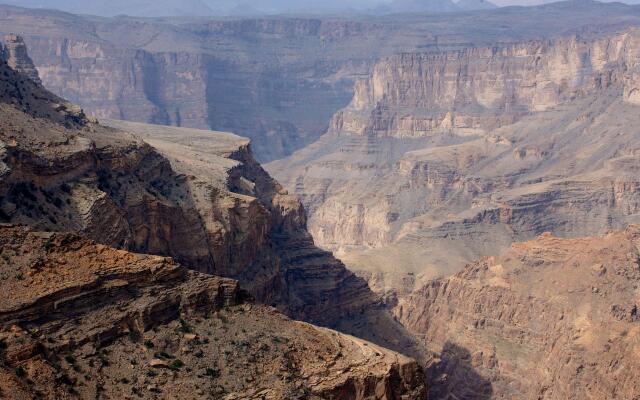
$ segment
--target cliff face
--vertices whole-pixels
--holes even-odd
[[[326,308],[341,302],[348,310],[376,302],[364,283],[346,271],[343,265],[329,254],[316,249],[306,230],[304,213],[299,202],[285,193],[252,158],[247,140],[228,134],[182,129],[120,124],[125,129],[143,135],[153,133],[147,141],[157,147],[159,152],[135,135],[98,125],[79,116],[74,121],[55,98],[30,81],[5,80],[2,129],[3,165],[0,189],[2,217],[5,221],[33,226],[43,230],[74,231],[105,244],[139,252],[172,256],[189,267],[238,279],[260,300],[279,305],[297,317],[330,323]],[[318,266],[332,273],[333,279],[325,280],[308,278]],[[42,117],[55,114],[66,123],[66,126]],[[9,105],[10,101],[20,102],[32,115]],[[297,250],[303,252],[291,264],[289,253]],[[3,72],[19,79],[5,64]],[[306,301],[308,297],[314,298],[316,303]]]
[[[4,36],[4,46],[0,45],[0,59],[4,60],[7,63],[9,67],[17,71],[30,79],[36,83],[41,84],[41,80],[33,62],[27,52],[26,46],[22,37],[17,35],[10,34]]]
[[[332,255],[316,248],[306,229],[304,213],[299,202],[280,187],[252,157],[247,140],[231,134],[110,121],[117,129],[102,125],[0,61],[0,217],[1,289],[8,294],[0,302],[0,395],[10,392],[17,398],[123,397],[200,396],[279,399],[298,396],[354,399],[425,398],[424,376],[414,360],[353,337],[290,320],[269,307],[243,303],[251,295],[238,289],[237,278],[258,301],[276,306],[291,316],[327,325],[359,324],[344,329],[350,332],[364,331],[378,343],[387,343],[405,351],[411,343],[364,282],[347,271]]]
[[[401,301],[397,309],[398,317],[408,329],[424,338],[424,348],[438,353],[430,369],[434,398],[444,398],[452,393],[459,398],[479,399],[494,398],[551,399],[586,398],[630,399],[638,396],[640,389],[634,372],[640,362],[637,354],[639,321],[638,306],[638,281],[640,277],[638,261],[638,228],[632,227],[625,231],[594,238],[562,239],[546,234],[532,241],[513,245],[506,254],[473,263],[452,277],[432,282]]]
[[[15,399],[63,399],[97,397],[207,397],[280,399],[299,396],[361,400],[398,398],[425,399],[422,371],[413,360],[353,337],[288,319],[269,307],[249,303],[235,281],[189,271],[169,258],[136,254],[107,247],[71,234],[44,233],[7,225],[0,227],[2,291],[11,294],[0,300],[0,393]]]
[[[637,69],[639,56],[638,31],[632,31],[594,41],[588,41],[575,37],[549,42],[528,42],[505,47],[473,48],[449,52],[430,54],[409,53],[390,58],[376,64],[371,77],[356,84],[355,94],[350,106],[336,115],[330,127],[335,133],[376,136],[418,137],[450,132],[461,134],[485,133],[498,127],[511,124],[530,112],[543,111],[584,94],[598,92],[621,80],[626,71]],[[626,95],[633,97],[633,89]]]
[[[280,17],[256,19],[177,19],[95,18],[42,10],[29,10],[5,6],[0,7],[0,33],[17,32],[24,36],[46,87],[81,106],[91,114],[98,117],[229,131],[251,138],[258,160],[265,161],[280,158],[312,142],[325,132],[332,115],[348,104],[353,94],[353,82],[369,74],[378,59],[402,52],[435,51],[507,43],[579,31],[608,32],[621,29],[640,20],[640,7],[585,2],[579,9],[565,4],[510,11],[496,10],[490,13],[419,17],[407,15],[372,18],[296,18]],[[570,17],[572,26],[565,24]]]
[[[347,270],[332,254],[317,248],[306,228],[306,219],[300,202],[287,193],[253,160],[247,139],[225,133],[111,121],[107,121],[118,129],[106,127],[86,118],[82,112],[11,69],[3,62],[0,72],[6,79],[0,80],[0,136],[1,144],[0,219],[4,222],[31,226],[44,231],[75,232],[106,245],[132,251],[173,257],[185,266],[200,272],[237,279],[258,301],[275,306],[289,316],[327,326],[335,326],[388,347],[411,353],[412,342],[363,280]]]
[[[339,251],[338,257],[361,272],[376,289],[410,291],[415,284],[453,271],[479,256],[497,254],[516,240],[526,240],[547,231],[566,236],[601,233],[608,228],[620,228],[637,221],[638,183],[634,176],[639,137],[633,128],[637,123],[636,97],[639,38],[637,30],[588,41],[573,37],[543,44],[530,42],[501,49],[473,49],[432,55],[403,55],[380,63],[372,77],[362,82],[351,105],[333,119],[333,129],[314,144],[281,161],[271,163],[267,168],[289,189],[298,193],[309,212],[309,229],[320,246]],[[443,117],[467,123],[441,123]]]

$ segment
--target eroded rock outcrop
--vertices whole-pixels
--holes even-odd
[[[610,233],[602,237],[563,239],[546,234],[532,241],[516,244],[502,256],[489,258],[470,264],[461,272],[449,278],[434,281],[402,300],[397,308],[397,316],[409,330],[423,338],[424,348],[437,354],[430,369],[430,382],[434,385],[432,395],[440,399],[452,394],[458,398],[479,399],[497,398],[546,399],[592,398],[631,399],[640,396],[640,389],[635,372],[640,362],[638,355],[640,320],[638,312],[640,268],[638,261],[639,231],[636,225],[623,232]]]
[[[24,40],[21,36],[13,34],[4,35],[4,46],[0,45],[0,59],[3,59],[11,68],[27,77],[36,83],[41,84],[41,81],[37,69],[28,54]]]
[[[520,43],[504,47],[474,48],[438,53],[407,53],[381,61],[376,65],[370,78],[357,83],[354,97],[349,107],[337,114],[332,121],[331,128],[335,133],[374,136],[416,137],[452,132],[463,134],[484,133],[495,128],[513,123],[530,112],[542,111],[582,95],[602,91],[614,83],[623,81],[629,70],[637,70],[639,63],[639,34],[635,29],[624,33],[596,40],[590,40],[574,37],[553,41]]]
[[[415,361],[359,339],[289,319],[268,307],[247,302],[247,293],[239,289],[237,282],[191,271],[164,257],[135,254],[101,245],[72,234],[35,232],[25,227],[0,226],[0,271],[2,292],[12,294],[0,300],[0,394],[16,399],[57,399],[99,397],[121,397],[155,398],[176,397],[244,399],[277,399],[297,397],[332,399],[424,399],[425,391],[422,373]]]
[[[362,340],[292,320],[267,307],[242,303],[248,297],[230,277],[238,278],[259,301],[274,305],[291,316],[332,326],[362,320],[351,332],[363,329],[379,343],[391,337],[396,348],[406,348],[396,323],[365,284],[329,253],[317,249],[307,231],[303,207],[271,178],[252,157],[247,140],[231,134],[135,124],[119,124],[129,132],[104,126],[0,61],[0,220],[11,224],[0,226],[2,291],[9,294],[0,301],[0,395],[10,392],[17,398],[127,397],[202,396],[233,398],[288,398],[292,397],[368,399],[425,398],[424,377],[415,361]],[[378,330],[365,319],[386,317],[388,335],[375,335]],[[174,256],[183,266],[165,256]]]
[[[185,266],[200,272],[237,279],[260,302],[276,306],[287,315],[326,326],[341,326],[346,332],[359,334],[378,343],[403,351],[411,347],[411,340],[383,307],[378,296],[371,292],[365,281],[351,273],[331,254],[316,247],[306,228],[306,219],[300,202],[284,191],[252,157],[248,140],[226,133],[110,121],[121,129],[108,128],[85,117],[83,113],[29,80],[22,79],[3,62],[0,73],[8,78],[0,81],[0,137],[1,143],[0,220],[30,226],[43,231],[75,232],[106,245],[141,253],[171,256]],[[383,328],[377,329],[380,318],[386,321]]]

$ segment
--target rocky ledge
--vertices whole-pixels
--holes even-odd
[[[235,281],[190,271],[168,258],[130,253],[108,247],[72,234],[37,232],[27,228],[5,225],[0,227],[0,290],[13,295],[3,297],[0,303],[0,393],[16,399],[115,398],[164,398],[173,397],[243,399],[319,398],[332,399],[423,399],[425,391],[421,370],[413,360],[359,339],[289,319],[272,308],[252,303]]]

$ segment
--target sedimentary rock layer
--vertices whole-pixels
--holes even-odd
[[[9,34],[4,36],[4,47],[0,42],[0,59],[2,59],[13,69],[19,72],[36,83],[41,84],[41,81],[37,70],[27,52],[26,46],[22,37],[18,35]]]
[[[361,83],[352,104],[333,118],[333,129],[318,141],[286,159],[268,165],[270,172],[300,197],[309,213],[309,228],[320,247],[339,251],[340,258],[364,274],[376,289],[410,291],[416,283],[452,272],[479,256],[498,254],[515,240],[527,240],[548,230],[562,236],[598,234],[609,228],[622,229],[629,223],[638,222],[636,160],[640,147],[635,97],[640,39],[637,29],[633,29],[593,41],[572,37],[551,42],[528,42],[504,48],[476,49],[435,54],[408,54],[382,61],[372,76]],[[454,119],[467,122],[451,124]]]
[[[75,15],[43,10],[29,10],[5,6],[0,7],[0,33],[16,32],[24,36],[46,87],[78,104],[97,117],[230,131],[252,139],[258,159],[264,162],[280,158],[313,141],[325,132],[332,115],[350,102],[355,81],[369,74],[378,59],[402,52],[432,51],[478,47],[552,37],[571,32],[591,33],[599,35],[639,23],[640,7],[583,1],[578,8],[569,2],[530,8],[446,15],[396,15],[383,17],[323,18],[281,17],[250,19],[145,19],[122,17],[108,19]]]
[[[461,272],[449,278],[433,281],[401,301],[396,315],[410,331],[423,338],[424,348],[438,354],[429,371],[433,398],[445,398],[449,395],[470,399],[507,398],[532,399],[561,399],[582,398],[632,399],[640,396],[640,389],[635,372],[640,365],[638,350],[640,343],[640,316],[638,312],[640,268],[638,261],[639,231],[636,225],[623,232],[610,233],[602,237],[563,239],[547,234],[529,242],[515,244],[502,256],[489,258],[470,264]]]
[[[577,36],[551,41],[534,41],[499,47],[474,48],[438,53],[406,53],[377,63],[370,78],[358,82],[353,99],[349,107],[337,114],[332,121],[331,130],[343,134],[376,136],[421,137],[450,132],[461,134],[483,133],[514,122],[531,112],[546,110],[561,103],[589,93],[600,92],[613,84],[622,82],[630,71],[637,70],[640,56],[639,34],[635,29],[598,40],[586,40]],[[633,97],[634,88],[628,88],[625,97]]]
[[[297,397],[336,399],[424,399],[425,395],[422,371],[413,360],[361,340],[304,323],[292,321],[268,307],[247,302],[247,293],[239,289],[237,282],[191,271],[164,257],[135,254],[101,245],[72,234],[36,232],[23,227],[0,226],[0,290],[11,295],[0,300],[0,394],[15,399],[56,399],[100,397],[135,398],[204,397],[235,399],[277,399]]]
[[[0,137],[1,143],[0,220],[30,226],[44,231],[75,232],[106,245],[132,251],[173,257],[182,264],[197,271],[237,279],[258,301],[275,306],[290,316],[327,326],[348,325],[344,329],[397,349],[407,349],[411,343],[362,279],[349,272],[332,254],[317,248],[306,229],[306,219],[301,204],[278,185],[253,159],[247,140],[231,134],[182,128],[149,126],[144,124],[109,122],[125,130],[108,128],[86,118],[83,113],[12,70],[2,63],[0,73],[7,78],[0,81]],[[380,317],[386,320],[385,326],[378,329],[376,322]]]

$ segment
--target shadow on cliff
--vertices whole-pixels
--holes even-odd
[[[429,386],[429,399],[434,400],[488,400],[492,398],[493,390],[491,382],[479,374],[473,365],[473,357],[469,350],[449,341],[444,344],[442,351],[438,356],[426,369],[427,382]]]

